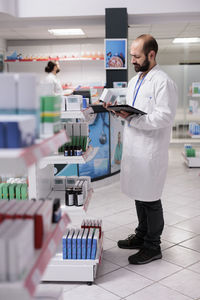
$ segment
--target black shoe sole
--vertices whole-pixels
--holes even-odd
[[[124,246],[117,244],[119,248],[124,249],[143,249],[143,246]]]
[[[159,255],[155,256],[152,258],[143,262],[130,262],[130,260],[128,259],[130,264],[139,265],[146,264],[158,259],[162,259],[162,254],[157,254]]]

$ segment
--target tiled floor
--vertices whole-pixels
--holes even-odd
[[[181,156],[181,152],[182,148],[174,147],[170,149],[170,155],[168,175],[162,198],[163,202],[165,221],[165,228],[162,237],[162,241],[163,259],[141,266],[128,265],[128,256],[134,252],[134,250],[124,250],[120,249],[115,245],[118,239],[125,238],[134,231],[137,221],[134,204],[134,201],[124,196],[120,191],[118,182],[103,188],[96,189],[88,211],[88,216],[102,218],[105,232],[103,261],[98,270],[98,274],[97,278],[92,286],[88,286],[84,283],[63,283],[59,285],[64,287],[64,300],[101,300],[113,300],[117,299],[136,300],[179,300],[200,299],[200,175],[199,177],[200,169],[189,169],[183,163]]]

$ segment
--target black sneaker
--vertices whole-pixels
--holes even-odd
[[[127,239],[123,240],[119,240],[118,243],[118,247],[124,249],[142,249],[143,247],[143,243],[144,243],[143,239],[138,238],[135,234],[131,234],[133,235],[129,235]]]
[[[129,258],[128,259],[130,264],[140,265],[141,264],[145,264],[155,260],[160,259],[162,258],[162,254],[160,249],[157,250],[144,248],[137,253],[133,255],[129,256]]]

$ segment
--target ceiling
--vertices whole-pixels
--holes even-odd
[[[78,39],[91,38],[105,38],[105,16],[85,17],[70,17],[48,18],[17,18],[1,13],[0,14],[0,38],[8,40],[33,40],[37,39],[41,40],[52,39],[66,39],[66,37],[58,37],[51,35],[48,31],[48,29],[59,28],[82,28],[85,33],[85,36],[70,36],[70,38]],[[139,23],[137,19],[135,19],[131,16],[129,16],[129,41],[144,33],[148,33],[154,36],[158,42],[160,51],[167,51],[172,50],[177,51],[181,48],[186,47],[190,47],[190,49],[196,51],[200,48],[200,44],[191,44],[186,46],[182,44],[172,44],[172,40],[176,37],[200,37],[200,19],[196,17],[192,19],[188,20],[185,18],[186,21],[181,20],[174,16],[173,19],[167,18],[171,21],[169,23],[165,15],[162,22],[162,16],[156,17],[151,19],[148,25],[146,23],[150,18],[144,18],[144,24],[134,24],[134,20]]]

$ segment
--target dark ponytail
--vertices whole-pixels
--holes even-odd
[[[45,72],[50,73],[51,73],[56,65],[57,64],[51,61],[50,60],[45,68]]]

